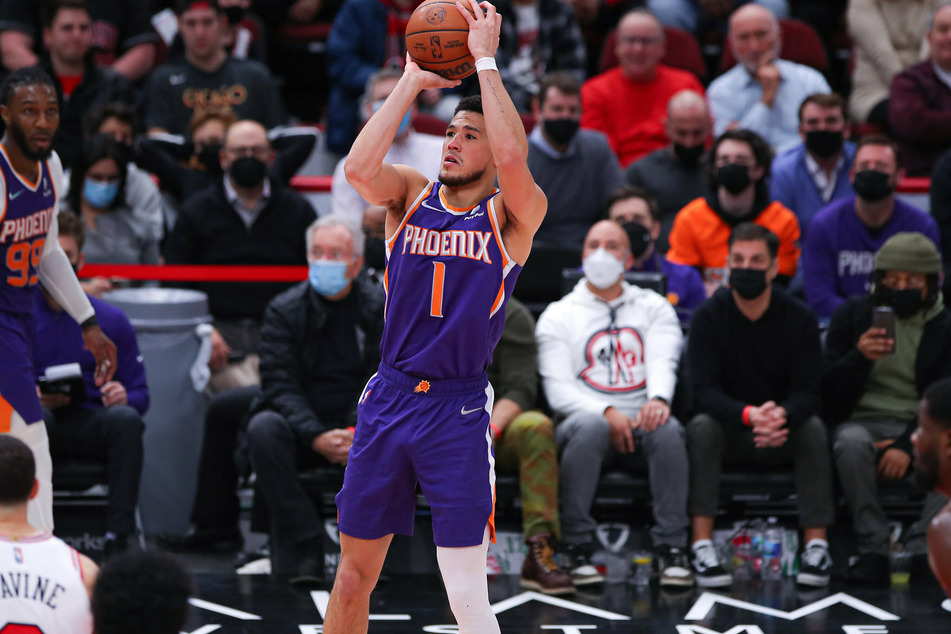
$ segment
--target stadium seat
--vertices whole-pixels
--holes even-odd
[[[662,64],[694,73],[701,81],[706,82],[707,72],[700,46],[694,36],[688,32],[674,27],[664,27],[666,42],[666,53],[661,62]],[[616,30],[612,30],[606,38],[602,52],[599,68],[601,73],[619,64],[615,52],[617,36]]]

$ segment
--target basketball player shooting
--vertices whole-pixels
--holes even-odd
[[[45,532],[53,530],[51,474],[52,468],[48,439],[37,392],[32,353],[34,295],[38,281],[81,327],[85,345],[97,361],[96,384],[101,385],[111,379],[116,369],[116,348],[98,326],[94,311],[58,241],[57,202],[62,190],[63,168],[51,145],[59,123],[57,94],[51,78],[37,67],[28,67],[9,74],[0,85],[0,112],[7,129],[0,142],[0,318],[0,433],[10,433],[26,443],[34,453],[39,491],[29,504],[29,522]]]
[[[468,46],[477,63],[481,96],[462,99],[447,129],[439,178],[435,183],[409,167],[382,161],[402,119],[421,90],[458,85],[420,67],[409,59],[397,87],[360,133],[344,166],[347,179],[369,203],[386,207],[387,295],[380,367],[360,397],[356,430],[341,492],[336,496],[342,554],[323,629],[328,634],[367,632],[370,593],[376,583],[393,534],[412,534],[417,480],[431,508],[437,560],[461,634],[500,632],[488,600],[485,564],[489,540],[494,538],[494,460],[488,422],[494,396],[485,374],[504,325],[504,306],[529,255],[534,234],[544,217],[548,202],[527,167],[527,143],[522,123],[494,65],[501,19],[493,5],[467,0],[475,16],[456,3],[469,25]]]

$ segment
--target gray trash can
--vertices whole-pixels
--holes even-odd
[[[139,506],[144,532],[148,535],[164,532],[180,533],[187,529],[197,485],[206,403],[203,391],[209,375],[207,365],[210,349],[210,317],[206,293],[191,290],[154,288],[129,288],[105,293],[102,299],[124,311],[134,328],[144,363],[150,395],[150,407],[145,417],[144,460],[140,491]]]

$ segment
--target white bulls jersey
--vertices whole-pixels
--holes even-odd
[[[13,539],[0,535],[0,634],[88,634],[92,632],[92,619],[88,594],[83,582],[82,566],[77,552],[59,539],[47,533],[33,537]]]

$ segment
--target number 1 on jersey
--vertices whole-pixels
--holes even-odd
[[[445,275],[445,263],[441,262],[433,262],[434,268],[432,289],[431,310],[431,316],[441,318],[443,317],[442,311],[443,295]]]

